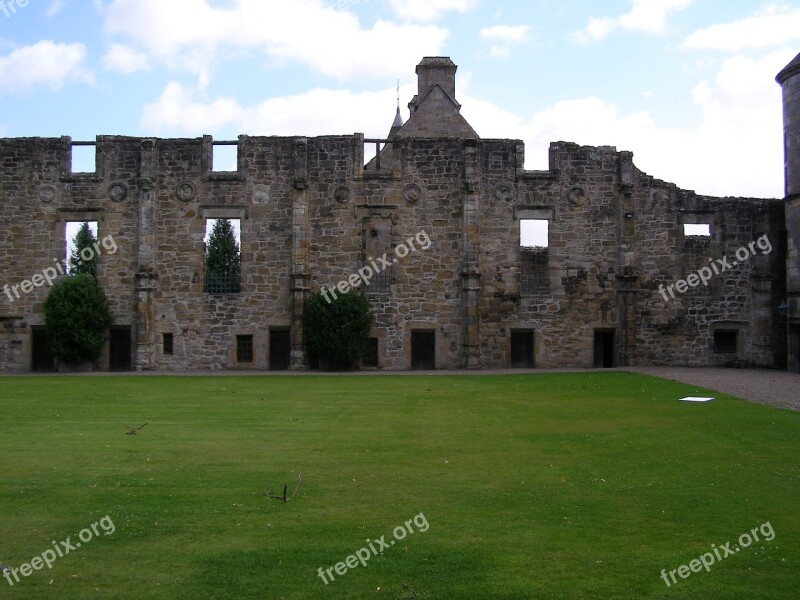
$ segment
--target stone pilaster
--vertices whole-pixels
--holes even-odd
[[[308,152],[306,139],[297,138],[294,145],[294,168],[292,220],[292,245],[291,290],[292,315],[291,336],[291,370],[307,370],[307,359],[305,349],[305,304],[309,288],[308,255],[308,202],[307,198],[308,176]]]
[[[465,172],[464,187],[464,210],[462,264],[461,274],[462,282],[463,330],[462,368],[476,369],[481,367],[480,334],[479,326],[480,320],[478,299],[479,299],[481,274],[479,260],[480,245],[478,216],[479,210],[478,175],[477,140],[466,140],[464,147]]]
[[[155,236],[154,216],[155,204],[154,174],[153,169],[155,153],[155,140],[147,139],[141,142],[139,177],[137,181],[138,195],[138,268],[135,276],[136,282],[136,370],[148,370],[156,368],[155,351],[154,315],[155,311],[153,295],[158,277],[154,266]]]

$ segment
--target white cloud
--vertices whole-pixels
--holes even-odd
[[[687,37],[683,43],[683,48],[696,49],[726,50],[733,52],[748,48],[762,48],[800,41],[800,10],[770,6],[766,10],[746,18],[726,24],[718,24],[696,31]]]
[[[487,41],[502,42],[492,45],[488,54],[489,58],[508,58],[511,53],[511,45],[526,42],[531,28],[527,25],[510,26],[506,25],[497,25],[495,26],[482,28],[479,33],[480,38]]]
[[[526,25],[511,26],[505,25],[497,25],[495,26],[482,28],[479,33],[480,37],[485,40],[494,41],[500,41],[510,43],[520,43],[526,41],[529,33],[530,27]]]
[[[630,0],[632,6],[630,12],[614,18],[608,17],[590,17],[588,24],[583,30],[569,35],[572,41],[585,44],[602,40],[618,29],[656,34],[662,34],[666,31],[668,17],[673,13],[688,8],[696,0]]]
[[[67,0],[51,0],[50,5],[45,12],[45,16],[49,18],[54,17],[59,14],[65,5]]]
[[[273,63],[293,62],[306,65],[327,76],[342,80],[365,76],[386,77],[387,73],[405,72],[409,64],[415,64],[421,55],[440,53],[449,31],[433,25],[398,24],[380,20],[364,29],[355,15],[325,4],[322,0],[295,0],[288,2],[253,0],[232,0],[225,9],[212,6],[207,0],[114,0],[104,9],[106,33],[113,36],[123,36],[153,59],[175,68],[188,70],[206,81],[217,64],[237,53],[257,51],[262,53]]]
[[[390,4],[397,17],[403,20],[422,22],[430,22],[438,19],[447,12],[453,11],[463,13],[470,11],[477,6],[478,0],[390,0]]]
[[[43,86],[55,90],[61,89],[66,82],[71,80],[92,81],[91,76],[83,70],[83,65],[87,50],[83,44],[58,44],[51,41],[41,41],[36,44],[19,48],[4,56],[0,56],[0,90],[16,93],[25,93],[36,87]]]
[[[130,74],[135,72],[149,69],[149,62],[145,54],[122,44],[112,44],[102,59],[102,64],[106,69],[126,74]]]
[[[552,141],[570,141],[585,145],[614,145],[620,150],[633,150],[635,165],[649,174],[702,194],[766,197],[783,197],[782,109],[780,88],[774,81],[774,75],[795,55],[795,49],[787,48],[760,59],[739,56],[723,61],[713,81],[699,81],[693,92],[693,100],[700,123],[697,127],[660,125],[648,110],[622,114],[616,106],[596,97],[560,101],[525,119],[492,105],[460,94],[464,116],[483,137],[518,138],[526,142],[526,168],[547,169],[547,149]]]
[[[145,107],[141,119],[141,127],[150,134],[159,135],[181,134],[196,136],[205,133],[217,134],[226,131],[244,132],[251,135],[325,135],[363,132],[369,137],[383,138],[388,133],[395,115],[396,91],[394,87],[372,92],[355,93],[348,90],[315,89],[305,93],[284,97],[270,98],[252,107],[243,107],[234,98],[205,99],[197,90],[189,89],[173,81],[155,102]],[[401,97],[411,98],[416,92],[416,85],[401,86]]]

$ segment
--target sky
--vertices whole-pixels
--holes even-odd
[[[525,141],[527,169],[547,169],[549,143],[564,140],[586,145],[608,145],[633,152],[636,166],[651,175],[705,195],[783,197],[782,95],[774,77],[800,50],[800,2],[767,2],[736,0],[284,0],[0,0],[0,137],[70,136],[75,140],[93,140],[96,135],[198,137],[205,134],[232,141],[239,135],[348,135],[357,132],[376,138],[386,137],[395,115],[398,79],[403,117],[416,90],[415,67],[424,56],[450,56],[458,66],[456,93],[464,115],[482,138],[511,138]]]

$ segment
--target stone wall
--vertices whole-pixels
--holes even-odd
[[[370,289],[381,369],[410,369],[412,331],[436,331],[436,368],[497,368],[510,366],[512,332],[533,332],[536,367],[591,367],[595,361],[595,331],[615,334],[615,364],[709,365],[731,363],[773,366],[785,360],[786,340],[778,309],[786,288],[783,205],[777,200],[710,198],[685,191],[638,171],[630,153],[560,142],[551,145],[549,171],[525,171],[522,141],[411,137],[393,140],[381,169],[364,169],[364,139],[358,135],[311,138],[240,136],[238,172],[214,172],[212,138],[166,140],[102,136],[97,139],[98,172],[91,174],[70,173],[70,139],[0,139],[0,216],[6,235],[0,244],[4,284],[18,284],[64,256],[64,221],[98,220],[100,238],[112,235],[118,250],[99,257],[99,280],[109,298],[116,325],[131,326],[133,366],[140,369],[267,369],[271,329],[292,328],[292,368],[304,367],[303,302],[308,292],[346,280],[383,248],[392,262],[386,293]],[[240,293],[221,295],[204,293],[203,241],[206,218],[241,219],[242,276]],[[0,370],[29,371],[33,326],[41,325],[46,286],[12,300],[0,294]],[[530,294],[520,288],[520,219],[550,220],[546,291]],[[730,256],[765,234],[771,240],[772,254],[754,256],[710,280],[709,286],[665,300],[660,290],[717,259]],[[739,331],[736,355],[714,353],[714,330]],[[236,335],[253,335],[254,362],[236,363]],[[432,245],[399,258],[395,251],[424,232]],[[709,239],[685,238],[683,228],[684,222],[710,224]],[[164,333],[173,334],[173,355],[162,353]],[[108,351],[99,367],[109,367]]]

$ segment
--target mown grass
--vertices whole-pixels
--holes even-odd
[[[17,598],[664,598],[797,598],[800,568],[800,414],[751,404],[721,394],[710,404],[680,403],[679,397],[704,392],[692,386],[622,372],[483,376],[235,377],[0,377],[0,565],[16,567],[86,527],[109,514],[116,528],[12,586],[0,578],[2,597]],[[768,521],[776,534],[668,588],[660,576]],[[422,512],[429,525],[326,586],[318,575],[368,544]],[[288,504],[266,498],[263,491],[293,490],[300,470],[303,483]],[[147,422],[136,436],[124,433]]]

